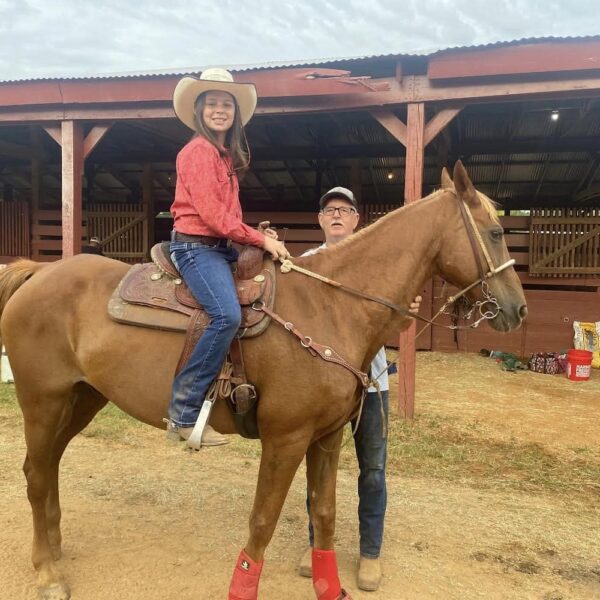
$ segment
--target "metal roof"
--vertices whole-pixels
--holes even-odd
[[[533,44],[579,42],[600,40],[600,35],[589,36],[545,37],[522,38],[517,40],[493,42],[484,44],[441,48],[422,49],[409,53],[391,53],[387,54],[358,56],[276,61],[270,61],[258,63],[218,65],[234,72],[258,71],[291,68],[344,64],[383,60],[392,60],[404,58],[426,58],[459,51],[477,51],[503,47]],[[207,68],[215,66],[213,63],[208,65],[161,69],[154,69],[138,71],[113,72],[67,76],[39,77],[28,77],[4,80],[0,78],[0,83],[15,83],[37,81],[94,80],[132,78],[150,78],[191,75],[198,74]]]

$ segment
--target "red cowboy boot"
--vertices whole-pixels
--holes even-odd
[[[229,590],[228,600],[257,600],[258,596],[258,588],[260,576],[264,561],[255,562],[243,549],[238,558],[233,574]]]

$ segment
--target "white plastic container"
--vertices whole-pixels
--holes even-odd
[[[2,346],[0,364],[0,381],[3,383],[10,383],[14,382],[14,378],[4,346]]]

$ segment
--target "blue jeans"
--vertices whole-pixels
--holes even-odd
[[[385,419],[385,431],[387,427],[389,410],[388,399],[388,391],[382,391],[383,408],[376,392],[368,393],[364,403],[363,411],[358,428],[354,436],[355,448],[359,466],[358,489],[359,503],[358,508],[360,543],[360,555],[370,558],[379,558],[383,539],[384,521],[387,503],[386,475],[387,439],[383,437],[382,419]],[[314,546],[314,534],[312,525],[309,521],[309,545]],[[307,496],[307,509],[310,510],[310,502]],[[351,424],[354,429],[355,420]]]
[[[202,403],[211,384],[219,373],[231,343],[240,325],[241,312],[230,264],[237,260],[238,252],[233,248],[210,247],[199,243],[170,242],[171,257],[196,300],[201,304],[210,318],[210,323],[201,336],[184,368],[175,377],[172,388],[172,397],[168,412],[169,417],[178,427],[191,427],[196,423]]]

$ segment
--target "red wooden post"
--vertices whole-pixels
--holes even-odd
[[[63,258],[72,256],[81,252],[82,226],[82,185],[84,157],[83,130],[81,123],[74,121],[63,121],[61,125],[62,167],[62,219],[63,241],[62,246]]]
[[[421,198],[424,165],[425,107],[424,103],[412,103],[407,105],[407,134],[405,180],[405,203],[416,201]],[[408,330],[400,334],[398,364],[399,386],[399,414],[405,418],[410,419],[414,418],[415,382],[415,360],[416,354],[415,341],[416,325],[414,320]]]

